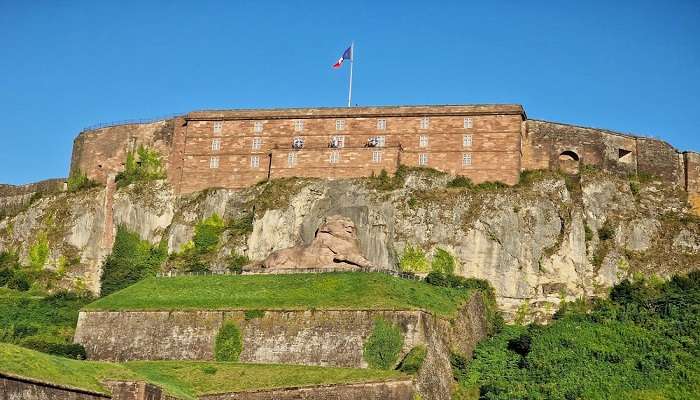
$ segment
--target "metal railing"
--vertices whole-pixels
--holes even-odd
[[[155,122],[162,121],[182,116],[187,113],[176,113],[152,118],[140,119],[133,119],[110,122],[96,124],[83,128],[81,132],[93,131],[99,129],[110,127],[125,125],[142,124],[154,123]]]
[[[245,271],[241,273],[236,273],[229,271],[202,271],[188,272],[176,271],[160,272],[155,275],[158,277],[164,277],[197,276],[241,275],[271,275],[294,274],[326,273],[351,272],[380,273],[409,280],[421,280],[421,277],[416,275],[387,269],[369,268],[350,269],[346,268],[285,268],[272,271],[261,270],[259,271]]]

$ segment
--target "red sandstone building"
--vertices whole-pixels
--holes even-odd
[[[455,175],[468,176],[473,182],[494,181],[515,184],[521,171],[527,169],[554,169],[575,170],[582,164],[596,165],[608,170],[627,174],[645,172],[681,186],[691,194],[700,192],[700,154],[691,152],[680,153],[664,141],[609,131],[528,119],[521,105],[440,105],[436,106],[408,106],[199,111],[157,122],[116,125],[82,132],[75,140],[71,170],[81,169],[92,179],[107,182],[122,170],[127,153],[142,144],[157,149],[166,161],[168,179],[178,193],[188,193],[212,187],[242,188],[270,178],[292,177],[344,178],[366,176],[382,171],[394,172],[399,165],[431,167]]]

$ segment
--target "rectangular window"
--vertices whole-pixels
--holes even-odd
[[[463,154],[462,163],[463,166],[471,166],[472,164],[472,155],[468,153],[464,153],[466,154]]]
[[[223,122],[221,121],[214,121],[213,126],[213,132],[216,133],[221,133],[223,125]]]
[[[377,138],[376,136],[377,142],[377,147],[385,147],[385,142],[386,144],[385,137],[386,136],[378,136]]]
[[[424,166],[428,165],[428,155],[423,153],[424,154],[419,154],[419,165]]]
[[[260,163],[260,159],[259,156],[255,155],[253,157],[252,155],[250,160],[251,164],[251,168],[255,169],[259,168]]]
[[[465,117],[467,118],[464,118],[464,128],[468,129],[469,128],[473,128],[473,119],[469,117]]]
[[[292,152],[288,153],[288,167],[292,167],[296,166],[297,162],[297,153],[295,152]]]
[[[464,135],[463,138],[463,147],[471,147],[472,145],[472,135]]]
[[[219,168],[219,157],[211,157],[210,160],[210,168],[212,169]]]
[[[430,120],[428,117],[422,117],[420,121],[420,129],[427,129],[429,128]]]
[[[258,137],[254,137],[252,143],[252,149],[254,150],[258,150],[261,148],[262,142],[262,138]]]
[[[255,121],[257,122],[254,122],[254,132],[262,132],[263,130],[263,123],[259,121]]]
[[[221,142],[220,139],[213,139],[212,141],[211,150],[214,151],[219,151],[221,146]]]
[[[340,131],[345,129],[345,120],[338,119],[334,122],[336,122],[336,130]]]
[[[377,129],[380,130],[385,130],[386,128],[386,119],[378,119],[377,122]]]
[[[343,148],[344,146],[344,136],[333,136],[331,140],[331,146],[334,148]]]
[[[382,152],[380,151],[373,151],[372,154],[372,162],[375,163],[381,163],[382,159]]]
[[[294,130],[297,131],[303,131],[304,127],[304,121],[302,120],[295,120],[294,123]]]
[[[428,136],[424,135],[421,135],[419,138],[419,147],[424,148],[428,146]]]
[[[329,161],[334,164],[339,162],[340,158],[340,152],[338,151],[332,151],[330,155],[330,159]]]

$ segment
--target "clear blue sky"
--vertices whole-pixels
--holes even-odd
[[[157,116],[206,108],[240,108],[345,105],[347,93],[347,70],[336,71],[329,68],[351,41],[356,40],[354,103],[363,105],[455,103],[521,103],[531,117],[657,136],[684,150],[700,150],[700,1],[341,1],[46,1],[0,0],[0,106],[2,146],[0,153],[0,182],[18,184],[67,174],[73,137],[84,127],[96,123]]]

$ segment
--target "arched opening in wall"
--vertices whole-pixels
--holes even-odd
[[[561,152],[558,158],[558,168],[566,173],[573,174],[577,174],[579,171],[579,163],[580,159],[578,154],[576,152],[569,150]]]

